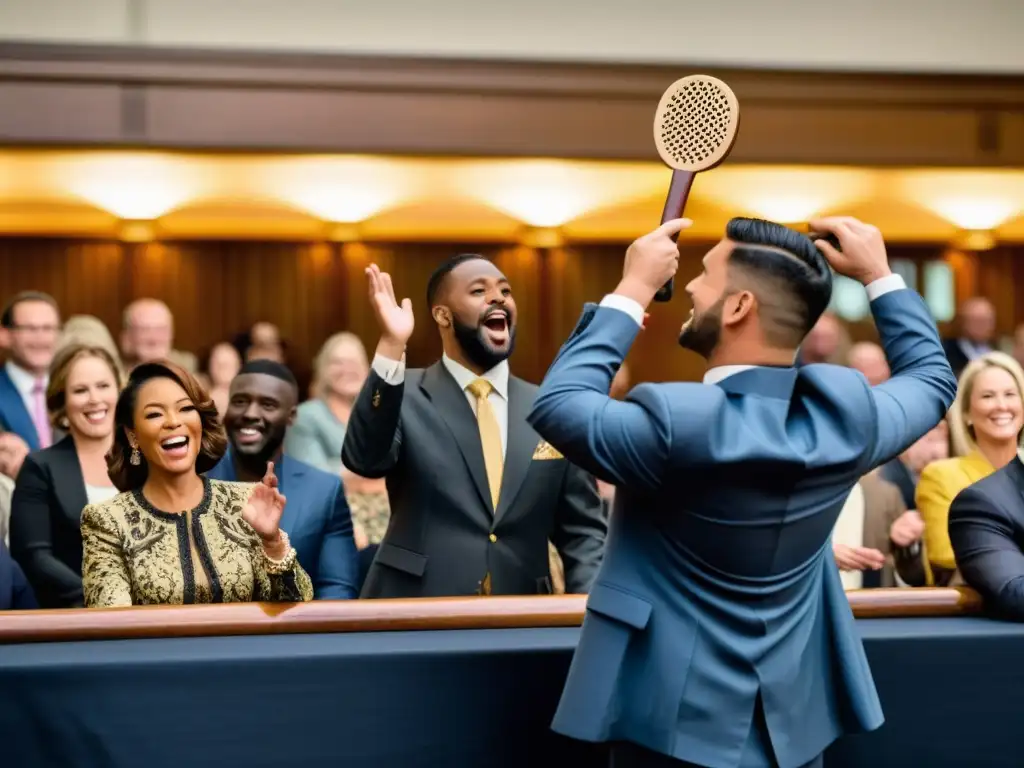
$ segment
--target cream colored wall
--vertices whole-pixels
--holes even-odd
[[[820,0],[657,0],[514,0],[510,2],[479,0],[0,0],[0,39],[15,40],[118,43],[400,55],[702,64],[706,65],[827,69],[1024,73],[1024,47],[1019,43],[1024,24],[1024,0],[859,0],[831,3]]]

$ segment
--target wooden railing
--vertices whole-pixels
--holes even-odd
[[[144,606],[127,608],[18,611],[0,613],[0,644],[116,639],[428,630],[572,627],[581,625],[586,596],[450,598],[401,600],[316,601],[296,604],[245,603],[189,606]],[[856,618],[918,617],[939,617],[978,614],[982,600],[972,589],[874,589],[847,593]]]

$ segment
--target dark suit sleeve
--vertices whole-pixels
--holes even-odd
[[[32,589],[22,569],[16,562],[12,561],[12,601],[11,608],[14,610],[26,610],[37,609],[39,606]]]
[[[357,581],[358,573],[358,558],[354,540],[351,513],[345,496],[342,484],[339,479],[329,500],[329,520],[321,547],[318,573],[314,575],[315,599],[352,599],[358,597]]]
[[[342,464],[360,477],[377,478],[386,476],[398,461],[402,441],[401,412],[405,383],[389,384],[372,369],[357,398],[349,417],[342,452]]]
[[[566,472],[552,540],[564,564],[566,592],[572,594],[587,594],[601,562],[608,527],[594,477],[580,468],[570,464]]]
[[[1014,538],[1013,525],[1003,510],[989,496],[972,485],[958,494],[951,505],[949,515],[949,533],[957,565],[967,584],[980,592],[989,607],[999,614],[1015,620],[1024,620],[1024,555]]]
[[[82,577],[54,555],[51,522],[51,494],[47,474],[31,454],[25,460],[18,476],[12,498],[10,526],[10,547],[12,555],[22,567],[29,581],[38,593],[46,592],[54,595],[65,605],[83,605]]]
[[[952,404],[956,394],[957,382],[944,353],[935,324],[924,301],[916,292],[903,288],[889,292],[870,302],[874,318],[892,373],[891,379],[870,389],[875,411],[876,433],[874,443],[868,453],[868,470],[897,456],[939,423]]]

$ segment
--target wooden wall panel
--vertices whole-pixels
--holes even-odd
[[[408,352],[409,364],[417,367],[438,359],[440,341],[423,298],[430,273],[443,260],[457,253],[476,252],[494,259],[510,278],[519,310],[519,331],[512,369],[527,380],[539,381],[555,353],[574,328],[585,302],[598,301],[620,281],[625,244],[577,245],[545,251],[504,244],[426,243],[380,243],[182,242],[130,245],[115,242],[12,238],[0,238],[0,302],[24,288],[48,291],[59,301],[65,314],[94,314],[118,334],[123,308],[134,298],[149,296],[167,301],[176,317],[176,346],[200,354],[218,341],[227,340],[261,319],[278,324],[289,345],[297,375],[307,378],[314,356],[328,336],[341,329],[356,332],[372,353],[378,334],[367,292],[364,269],[372,261],[392,273],[398,297],[412,298],[418,324]],[[652,307],[648,327],[639,337],[628,359],[635,381],[698,380],[703,372],[703,360],[677,346],[678,331],[691,309],[683,288],[698,271],[709,242],[684,245],[674,301]],[[1024,320],[1024,303],[1016,300],[1016,276],[1024,280],[1024,248],[999,248],[987,253],[952,255],[960,290],[989,296],[997,307],[1000,333],[1009,333]],[[942,246],[892,248],[890,256],[920,261],[944,256]],[[868,321],[850,329],[854,338],[873,338],[874,328]]]

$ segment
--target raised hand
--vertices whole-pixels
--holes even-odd
[[[396,299],[390,275],[381,271],[376,264],[371,264],[365,271],[367,276],[370,302],[381,330],[382,338],[391,344],[405,346],[412,334],[414,327],[414,318],[411,300],[405,297],[399,305]]]
[[[615,292],[633,299],[645,307],[652,301],[654,296],[676,273],[679,263],[679,252],[675,237],[679,232],[693,224],[689,219],[676,219],[665,223],[655,230],[639,238],[630,245],[626,254],[622,280]]]
[[[815,244],[822,252],[831,266],[837,273],[858,281],[865,285],[891,274],[884,241],[879,230],[852,217],[825,217],[808,222],[812,231],[834,234],[839,239],[840,249],[837,249],[825,240],[816,240]]]
[[[277,490],[278,482],[273,470],[273,462],[268,462],[267,471],[262,481],[255,486],[242,513],[244,519],[260,537],[266,547],[275,545],[280,539],[280,530],[279,525],[286,501],[285,497]]]

